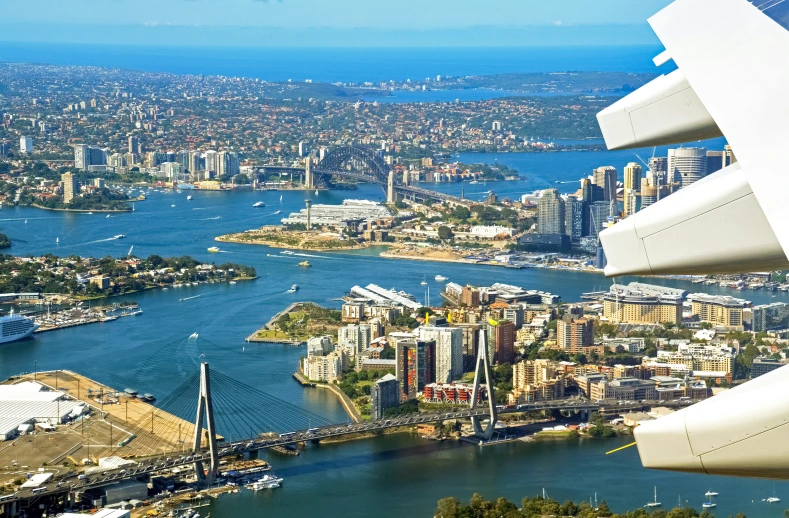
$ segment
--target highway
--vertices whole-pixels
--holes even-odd
[[[490,412],[486,407],[445,412],[409,414],[375,421],[334,425],[282,433],[275,437],[260,437],[218,445],[218,457],[240,455],[249,452],[308,441],[313,441],[357,433],[371,432],[391,428],[475,417],[488,417]],[[137,464],[129,468],[109,470],[89,476],[75,474],[54,480],[50,483],[31,490],[21,490],[11,495],[0,496],[0,505],[16,501],[29,500],[64,492],[81,491],[119,481],[193,464],[199,461],[210,462],[210,453],[206,448],[197,452],[184,454],[175,453],[139,460]],[[548,410],[622,412],[657,406],[680,407],[690,405],[694,401],[611,401],[593,402],[579,399],[527,403],[509,407],[497,406],[497,414],[502,414]]]

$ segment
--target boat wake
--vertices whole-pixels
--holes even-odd
[[[324,256],[314,255],[296,252],[291,252],[285,255],[288,255],[302,257],[317,258],[321,258],[321,259],[325,258]],[[285,253],[283,252],[279,252],[283,254]]]
[[[186,301],[202,297],[202,295],[196,295],[194,296],[188,297],[179,299],[179,302]]]
[[[199,220],[203,221],[214,220],[218,220],[222,218],[221,214],[220,216],[211,217],[207,218],[202,218]]]

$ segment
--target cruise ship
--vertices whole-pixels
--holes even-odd
[[[14,315],[13,310],[9,316],[0,317],[0,343],[10,342],[29,337],[39,326],[30,318],[19,315]]]

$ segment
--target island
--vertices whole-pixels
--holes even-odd
[[[290,229],[278,226],[265,226],[258,229],[250,230],[239,233],[229,234],[216,237],[215,241],[249,244],[265,245],[274,248],[286,248],[300,250],[323,251],[333,251],[361,249],[370,246],[368,242],[344,235],[340,236],[335,232],[311,231],[295,229]]]

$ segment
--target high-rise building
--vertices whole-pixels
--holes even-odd
[[[22,136],[20,139],[20,152],[28,154],[33,152],[33,141],[32,137]]]
[[[198,171],[205,170],[205,161],[200,152],[198,151],[190,151],[189,156],[188,169],[191,174],[195,174]]]
[[[305,142],[301,141],[300,141],[298,145],[298,153],[300,157],[304,157],[306,155],[307,151]]]
[[[233,177],[240,173],[240,168],[238,156],[235,152],[227,151],[222,151],[218,153],[216,162],[217,168],[216,172],[218,176]]]
[[[78,144],[74,146],[74,156],[75,168],[82,170],[86,170],[90,164],[90,149],[88,145],[82,144]]]
[[[638,163],[630,162],[624,169],[624,212],[626,217],[636,213],[638,209],[637,197],[639,197],[641,192],[642,168]]]
[[[564,202],[561,198],[557,189],[546,189],[538,202],[538,233],[543,234],[565,234],[564,225],[565,221],[564,210]]]
[[[515,327],[513,322],[505,321],[497,321],[491,319],[488,323],[488,352],[494,363],[512,363],[514,356]]]
[[[371,337],[371,327],[366,324],[351,324],[341,327],[338,331],[338,346],[347,351],[351,357],[355,357],[362,352],[366,350],[370,347]]]
[[[617,180],[617,173],[616,168],[609,166],[602,166],[604,167],[599,167],[593,171],[593,184],[603,189],[603,201],[609,201],[616,198]]]
[[[705,148],[678,148],[678,149],[668,149],[668,171],[669,179],[679,184],[679,188],[684,188],[692,184],[707,175],[707,153]]]
[[[591,237],[597,237],[604,228],[604,226],[608,219],[611,209],[610,202],[602,201],[592,203],[589,207],[589,231],[588,235]]]
[[[140,143],[138,137],[134,135],[128,136],[128,152],[135,154],[141,154],[141,149]]]
[[[418,340],[415,336],[409,333],[391,333],[388,338],[395,344],[396,377],[399,383],[402,399],[412,399],[416,397],[417,392],[421,392],[425,385],[435,381],[435,342]]]
[[[391,374],[387,374],[375,382],[371,388],[371,417],[374,421],[385,417],[385,411],[398,406],[400,402],[400,395],[399,384],[397,378]]]
[[[218,170],[218,153],[214,150],[209,150],[204,153],[205,167],[205,171],[212,171],[216,173]]]
[[[691,309],[693,315],[697,315],[702,322],[707,322],[726,327],[739,328],[743,327],[743,313],[744,309],[751,307],[751,303],[742,299],[739,299],[728,296],[716,296],[701,294],[695,294],[688,297],[692,299]]]
[[[594,334],[593,321],[585,318],[573,319],[568,318],[557,321],[557,343],[558,347],[568,353],[573,354],[582,352],[583,348],[594,345]]]
[[[61,180],[63,184],[63,199],[64,203],[70,203],[73,199],[79,195],[79,185],[76,176],[71,173],[72,172],[68,172],[61,175]]]
[[[564,217],[565,215],[564,229],[565,233],[570,237],[571,241],[578,241],[583,235],[584,211],[584,202],[573,196],[568,196],[564,201]]]
[[[435,341],[435,381],[439,383],[447,383],[459,379],[463,373],[463,334],[460,328],[454,327],[444,327],[420,326],[415,332],[421,341]]]

